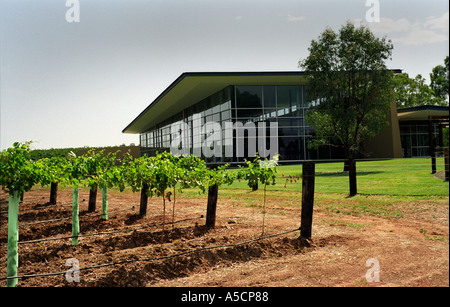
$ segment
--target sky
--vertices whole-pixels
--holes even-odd
[[[238,71],[297,71],[299,60],[308,57],[308,47],[328,26],[337,32],[347,21],[369,26],[376,36],[392,39],[394,46],[392,58],[386,65],[393,69],[401,69],[412,77],[420,74],[428,80],[433,67],[444,64],[444,59],[449,53],[449,4],[447,0],[367,0],[316,0],[77,0],[0,0],[0,149],[8,148],[15,142],[33,141],[32,148],[38,149],[92,146],[112,146],[139,142],[138,135],[122,134],[122,130],[183,72]]]

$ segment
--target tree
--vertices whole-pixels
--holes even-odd
[[[432,73],[430,75],[431,85],[431,89],[433,90],[437,97],[441,98],[444,102],[446,103],[442,105],[448,105],[449,89],[449,55],[444,60],[444,66],[440,65],[437,66],[432,69]]]
[[[391,56],[393,45],[390,40],[375,37],[368,27],[362,26],[356,28],[351,22],[347,22],[337,33],[328,27],[317,40],[313,40],[309,48],[309,56],[298,64],[306,71],[308,82],[308,98],[314,106],[309,110],[306,119],[311,127],[315,128],[316,139],[309,145],[316,148],[323,145],[341,146],[344,150],[345,158],[349,161],[355,159],[358,155],[362,142],[377,135],[386,125],[392,99],[392,72],[388,70],[385,63]],[[350,171],[349,175],[350,179],[350,195],[356,194],[356,171]]]
[[[394,75],[394,88],[396,104],[397,108],[411,107],[415,106],[428,105],[446,105],[447,103],[445,99],[436,95],[435,91],[429,86],[425,83],[425,79],[419,74],[413,79],[406,73]]]

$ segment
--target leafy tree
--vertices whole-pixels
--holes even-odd
[[[392,99],[392,72],[388,70],[385,63],[391,56],[393,46],[391,41],[384,38],[378,38],[365,26],[355,27],[350,21],[337,32],[328,28],[321,34],[317,40],[313,40],[309,48],[309,56],[298,64],[307,72],[308,82],[308,98],[314,106],[308,112],[306,119],[311,126],[315,128],[316,139],[311,142],[310,146],[317,148],[322,145],[342,146],[346,159],[351,160],[358,157],[361,144],[368,139],[375,136],[388,124],[387,119]],[[352,170],[349,174],[350,180],[350,195],[356,194],[356,170]],[[335,141],[331,142],[331,135]]]
[[[394,76],[394,85],[395,97],[397,108],[411,107],[415,106],[428,105],[446,105],[446,100],[436,95],[434,90],[425,83],[425,79],[419,74],[413,79],[409,77],[407,73],[402,73]]]
[[[448,105],[449,89],[449,55],[444,60],[444,66],[440,65],[437,66],[432,69],[432,73],[430,75],[431,84],[431,88],[434,92],[436,96],[440,98],[447,103],[442,105]]]

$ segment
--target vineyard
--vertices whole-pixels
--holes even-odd
[[[31,159],[29,144],[15,143],[12,147],[2,152],[0,163],[0,184],[9,195],[8,207],[7,264],[7,286],[15,286],[18,281],[16,277],[19,260],[18,256],[19,230],[18,219],[20,199],[36,185],[47,186],[51,185],[49,205],[56,206],[57,192],[59,184],[72,186],[72,208],[71,224],[72,232],[71,237],[72,247],[78,244],[80,236],[79,191],[80,186],[85,186],[89,188],[89,203],[88,212],[96,212],[96,200],[98,187],[102,190],[102,207],[101,220],[108,221],[108,189],[115,187],[122,191],[128,186],[133,192],[140,192],[139,216],[144,218],[147,214],[148,198],[155,197],[161,199],[162,215],[162,232],[159,239],[162,244],[166,238],[167,233],[165,227],[168,222],[166,215],[166,206],[167,202],[172,202],[172,218],[170,224],[175,225],[176,201],[176,194],[187,188],[197,188],[204,193],[208,190],[212,196],[208,203],[206,229],[214,228],[218,188],[223,184],[232,184],[234,180],[246,180],[250,186],[257,186],[259,181],[263,184],[265,192],[267,184],[275,184],[276,161],[272,161],[273,166],[268,165],[269,161],[265,161],[266,165],[261,166],[259,158],[248,162],[248,168],[241,168],[236,172],[226,172],[227,165],[209,169],[201,159],[193,156],[175,156],[165,152],[152,157],[145,156],[135,159],[130,155],[125,155],[122,159],[118,159],[115,153],[104,154],[103,151],[89,151],[86,155],[78,156],[71,152],[66,157],[56,156],[49,158],[43,158],[35,161]],[[264,218],[261,229],[264,235]],[[52,219],[48,222],[54,222],[60,219]]]
[[[386,187],[395,185],[389,195],[358,195],[350,199],[334,192],[316,194],[314,237],[312,241],[299,240],[302,197],[300,192],[302,184],[301,167],[292,168],[274,167],[276,162],[249,161],[246,166],[230,170],[225,166],[208,169],[201,160],[194,157],[175,157],[167,153],[135,159],[126,155],[121,158],[99,151],[54,158],[30,159],[28,144],[16,144],[1,154],[0,169],[2,191],[0,195],[0,282],[9,286],[240,286],[377,285],[365,282],[366,260],[374,257],[380,260],[383,285],[448,285],[448,191],[448,184],[432,178],[422,181],[424,196],[417,196],[419,188],[408,189],[404,180],[395,174],[390,178],[375,164],[367,163],[367,169],[361,168],[361,191],[374,189],[373,180],[388,181]],[[340,190],[336,185],[342,177],[331,164],[317,171],[316,190]],[[400,162],[393,161],[382,168],[392,168]],[[437,193],[435,197],[428,197],[431,186]]]

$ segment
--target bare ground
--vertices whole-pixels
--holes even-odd
[[[109,191],[109,212],[128,210],[110,214],[108,221],[102,221],[99,215],[89,216],[101,213],[101,202],[97,203],[96,213],[87,212],[88,191],[83,189],[80,194],[80,217],[82,234],[105,232],[146,227],[139,230],[102,235],[81,237],[78,246],[72,246],[70,238],[19,245],[19,275],[65,272],[71,268],[65,261],[76,257],[80,266],[80,283],[68,283],[64,274],[20,279],[18,286],[148,286],[164,287],[183,286],[235,286],[239,287],[256,286],[290,287],[307,286],[434,286],[449,286],[449,197],[426,201],[412,201],[394,204],[402,217],[386,217],[369,213],[347,214],[332,212],[319,203],[315,207],[311,242],[305,244],[298,240],[299,231],[236,246],[231,245],[261,237],[262,209],[238,201],[219,198],[216,229],[207,231],[203,226],[205,222],[206,201],[204,195],[198,199],[178,197],[176,204],[175,220],[197,218],[171,225],[150,227],[162,222],[162,200],[151,198],[146,218],[138,217],[138,193]],[[25,195],[24,203],[20,205],[20,241],[71,236],[71,205],[45,207],[49,192],[44,189],[36,189]],[[299,204],[286,206],[278,197],[276,201],[268,198],[265,235],[294,230],[300,225],[300,201],[285,201]],[[366,281],[366,261],[370,258],[378,259],[380,269],[380,282]],[[0,213],[0,243],[7,242],[7,213]],[[6,276],[6,247],[3,243],[0,247],[0,279]],[[71,189],[65,189],[58,194],[58,204],[71,202]],[[165,221],[172,222],[172,202],[167,202]],[[35,224],[28,223],[59,218],[69,218],[66,220]],[[119,262],[123,263],[104,267],[85,269],[91,266]],[[154,259],[181,253],[186,253],[172,258]],[[7,201],[7,195],[1,194],[0,202]],[[0,211],[8,210],[6,205],[0,205]],[[123,262],[135,259],[141,261]],[[2,286],[7,283],[1,280]]]

